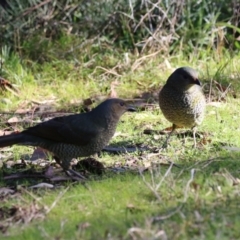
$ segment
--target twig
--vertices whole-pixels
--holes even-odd
[[[47,214],[55,207],[57,203],[68,190],[69,190],[70,186],[68,186],[64,191],[59,193],[59,194],[55,200],[49,208],[47,209],[46,214]]]
[[[195,171],[194,167],[192,170],[191,168],[191,176],[188,182],[187,183],[186,188],[184,194],[184,201],[182,202],[186,202],[186,201],[188,197],[188,193],[190,186],[190,184],[193,182]]]
[[[146,185],[153,193],[160,202],[161,200],[161,198],[158,193],[157,193],[152,185],[146,181],[145,177],[140,170],[139,172],[141,176],[143,181]],[[152,176],[151,174],[152,180],[153,186],[154,184],[153,174]]]
[[[158,190],[167,176],[170,172],[172,168],[174,165],[174,164],[172,161],[169,167],[165,173],[163,177],[159,183],[156,188],[156,192]]]
[[[181,210],[181,209],[183,206],[183,204],[179,205],[176,209],[165,215],[161,216],[154,217],[152,220],[153,222],[165,220],[171,217]]]
[[[142,57],[137,59],[133,64],[131,68],[132,71],[135,71],[138,67],[143,61],[148,59],[149,58],[154,56],[161,52],[162,51],[161,49],[157,51],[148,55],[146,55]]]
[[[152,185],[146,181],[145,177],[144,176],[140,170],[139,172],[142,177],[143,181],[149,188],[154,194],[159,201],[161,200],[161,198],[159,194],[157,192],[158,190],[161,186],[163,182],[170,172],[172,168],[174,165],[172,162],[171,164],[158,184],[156,186],[154,178],[152,172],[151,175],[151,179]]]

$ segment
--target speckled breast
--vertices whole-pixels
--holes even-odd
[[[175,91],[171,88],[163,88],[159,95],[159,101],[160,107],[163,113],[167,120],[176,125],[180,127],[193,127],[200,124],[203,121],[206,103],[205,97],[202,91],[198,90],[189,92],[187,91],[183,92]]]

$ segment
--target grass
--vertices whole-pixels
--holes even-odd
[[[43,5],[36,1],[19,1],[0,9],[3,17],[1,47],[1,75],[19,88],[19,96],[15,96],[8,92],[0,92],[0,112],[12,112],[8,115],[0,114],[0,129],[21,130],[23,126],[6,124],[7,120],[15,115],[15,111],[29,109],[31,114],[36,108],[45,104],[50,106],[54,109],[79,113],[83,99],[90,98],[97,101],[112,94],[111,86],[113,82],[119,83],[115,88],[118,97],[124,98],[141,97],[144,92],[151,93],[158,91],[175,68],[182,66],[189,66],[197,69],[206,93],[211,92],[204,122],[197,130],[204,136],[196,141],[206,143],[193,150],[193,138],[172,136],[169,148],[157,155],[150,151],[113,155],[103,152],[99,158],[107,166],[127,166],[127,171],[116,173],[108,171],[101,177],[93,176],[85,184],[71,183],[57,184],[54,189],[32,189],[28,187],[39,182],[26,180],[4,181],[0,170],[0,187],[16,186],[17,193],[6,196],[0,190],[0,238],[15,239],[159,239],[239,239],[240,181],[238,177],[240,167],[239,86],[239,30],[237,6],[237,1],[232,1],[233,7],[226,1],[215,1],[211,4],[207,1],[161,1],[157,4],[147,0],[144,5],[139,1],[113,1],[108,4],[103,0],[89,5],[88,1],[82,2],[71,0],[66,4],[58,1],[45,1]],[[144,129],[162,130],[170,125],[160,111],[156,103],[156,109],[124,114],[120,122],[115,136],[110,144],[121,146],[144,144],[153,149],[162,145],[166,137],[155,133],[151,135],[142,134]],[[0,154],[13,153],[14,160],[19,160],[24,153],[32,154],[32,148],[14,146]],[[13,214],[17,208],[17,214],[6,220],[5,215]],[[176,163],[180,168],[170,165],[166,160]],[[7,229],[3,228],[7,221],[11,226]],[[140,174],[138,169],[149,169]],[[0,157],[0,167],[5,159]]]
[[[129,56],[129,61],[125,61],[123,55],[115,55],[112,51],[106,55],[97,57],[99,60],[95,61],[89,68],[88,62],[81,61],[78,65],[72,61],[57,61],[47,62],[44,64],[28,63],[27,60],[19,61],[16,56],[5,56],[4,72],[4,76],[21,88],[22,94],[20,99],[7,94],[8,101],[1,101],[0,106],[2,110],[15,110],[22,100],[35,100],[40,102],[46,99],[56,99],[56,103],[62,107],[86,98],[94,96],[105,96],[109,94],[111,83],[115,81],[119,83],[116,90],[119,97],[127,98],[129,96],[137,96],[142,92],[160,88],[174,69],[181,66],[188,66],[191,61],[191,67],[198,69],[201,81],[210,84],[211,80],[216,80],[227,87],[231,83],[233,90],[239,90],[239,86],[238,82],[239,76],[238,70],[239,59],[238,55],[232,56],[226,52],[220,56],[213,53],[202,59],[194,54],[187,56],[180,53],[167,59],[159,54],[154,57],[149,57],[145,56],[136,58],[136,56],[126,52]],[[116,60],[110,60],[108,66],[104,66],[108,58]],[[230,71],[233,76],[228,76]],[[95,60],[96,56],[92,56]],[[115,62],[113,66],[111,62]]]
[[[65,186],[54,191],[46,191],[40,190],[24,194],[25,204],[30,204],[36,199],[40,205],[49,207],[56,201],[56,207],[51,210],[43,221],[38,220],[23,227],[19,235],[19,229],[14,226],[11,230],[9,239],[87,239],[163,239],[155,237],[161,232],[171,239],[238,239],[239,217],[238,211],[240,206],[238,201],[239,191],[239,185],[233,186],[232,174],[239,175],[235,169],[239,168],[239,155],[218,158],[207,164],[200,163],[194,167],[194,177],[191,182],[192,163],[182,171],[178,169],[172,169],[165,177],[159,189],[152,192],[139,175],[129,173],[87,183],[86,186],[79,185]],[[145,176],[145,181],[153,187],[152,178],[157,183],[161,182],[168,169],[160,167],[156,172]],[[22,200],[18,200],[14,203],[23,204]],[[156,192],[160,199],[155,197]]]
[[[110,83],[117,80],[120,84],[115,88],[119,97],[128,98],[139,95],[144,91],[150,92],[160,88],[174,68],[187,65],[197,69],[206,89],[211,87],[214,92],[213,99],[221,94],[214,84],[214,80],[226,88],[231,82],[231,87],[224,101],[208,105],[205,120],[198,130],[206,134],[206,144],[196,149],[192,149],[193,139],[188,136],[185,140],[173,135],[169,148],[158,155],[154,155],[149,152],[114,155],[103,153],[99,159],[109,166],[116,164],[130,165],[130,169],[122,173],[109,172],[101,177],[93,178],[84,185],[68,183],[57,186],[54,190],[41,189],[33,190],[26,187],[32,183],[16,181],[12,182],[19,190],[19,196],[3,198],[1,207],[21,206],[26,215],[31,215],[31,209],[40,210],[32,213],[36,218],[29,222],[17,223],[12,219],[12,225],[2,237],[9,239],[195,239],[239,239],[239,204],[240,182],[238,178],[240,169],[239,106],[238,94],[239,88],[239,55],[231,56],[227,53],[219,56],[213,53],[204,59],[193,54],[188,56],[178,55],[165,59],[161,56],[139,58],[130,54],[130,63],[125,62],[125,56],[110,54],[91,61],[91,66],[83,62],[78,65],[71,61],[57,60],[40,65],[19,60],[16,56],[9,56],[5,62],[5,75],[20,88],[20,97],[7,93],[0,98],[9,100],[0,102],[1,111],[14,111],[22,107],[24,102],[34,100],[41,102],[54,98],[58,109],[64,109],[83,99],[96,96],[107,96],[110,91]],[[125,114],[122,118],[117,129],[117,136],[112,139],[111,145],[145,144],[152,148],[161,146],[166,137],[157,134],[149,135],[143,134],[143,129],[161,130],[170,125],[156,106],[157,109]],[[22,153],[31,152],[31,148],[14,146],[9,150],[14,152],[14,159],[19,159]],[[146,167],[150,169],[141,174],[131,168],[133,166]],[[166,159],[178,164],[180,168],[163,163]],[[0,186],[8,186],[7,182],[1,179]],[[1,128],[5,126],[2,121]]]

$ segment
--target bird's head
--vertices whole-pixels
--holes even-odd
[[[103,102],[94,109],[95,112],[100,115],[105,115],[103,116],[109,118],[107,117],[114,118],[115,120],[119,120],[119,118],[127,111],[135,111],[135,109],[124,101],[124,100],[116,98],[110,98],[112,99],[108,99]]]
[[[191,87],[196,86],[200,87],[201,85],[200,80],[199,82],[197,71],[189,67],[182,67],[177,69],[170,75],[170,76],[167,81],[167,85],[172,87],[178,90],[183,91],[188,91]]]

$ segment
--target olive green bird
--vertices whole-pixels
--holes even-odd
[[[193,129],[194,147],[196,147],[196,134],[197,126],[201,124],[204,118],[205,113],[206,101],[198,76],[197,72],[193,69],[189,67],[182,67],[177,69],[171,74],[166,83],[160,91],[159,94],[159,102],[160,108],[163,114],[168,121],[172,123],[172,130],[168,136],[162,147],[167,147],[168,143],[170,137],[177,127],[184,127]]]

